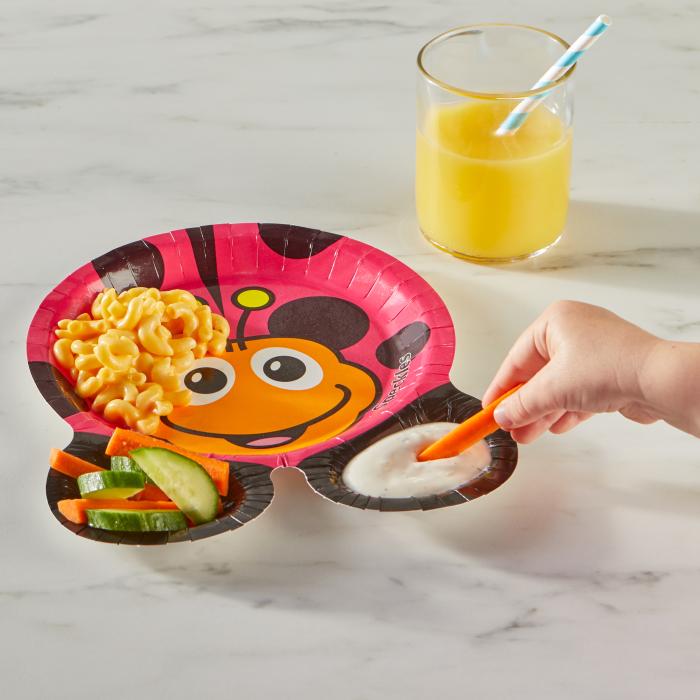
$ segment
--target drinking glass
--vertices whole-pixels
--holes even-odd
[[[574,65],[559,79],[541,89],[529,89],[570,45],[552,33],[531,26],[489,23],[464,26],[446,32],[430,40],[418,53],[416,185],[416,206],[420,229],[427,240],[449,254],[476,262],[499,263],[531,257],[544,252],[559,240],[564,230],[568,208],[572,139]],[[495,131],[511,111],[524,97],[546,95],[516,131],[499,136]]]

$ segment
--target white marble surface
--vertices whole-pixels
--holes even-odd
[[[305,224],[353,235],[399,256],[435,285],[454,315],[460,346],[454,382],[479,396],[517,332],[551,300],[569,297],[603,304],[660,334],[700,341],[699,5],[685,0],[633,2],[465,1],[247,2],[176,0],[168,3],[4,0],[0,28],[4,68],[0,88],[0,203],[3,400],[0,429],[0,693],[3,698],[288,698],[450,698],[645,699],[694,697],[700,684],[700,442],[661,425],[643,428],[615,416],[599,417],[566,437],[548,437],[522,450],[520,467],[508,485],[474,504],[425,514],[376,514],[338,506],[316,497],[294,471],[275,473],[276,500],[265,516],[242,530],[192,545],[139,549],[99,545],[74,537],[54,523],[43,494],[48,449],[68,442],[69,430],[45,405],[25,370],[23,341],[30,314],[50,287],[79,264],[123,242],[172,228],[223,221],[262,220]],[[615,26],[582,66],[578,79],[573,204],[567,240],[540,262],[502,269],[478,268],[443,257],[419,240],[412,205],[414,55],[424,39],[455,24],[484,20],[526,21],[572,38],[601,10],[613,15]]]

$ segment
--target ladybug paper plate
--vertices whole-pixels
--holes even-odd
[[[50,469],[46,493],[51,510],[63,525],[84,537],[107,542],[151,544],[198,539],[242,526],[265,510],[273,496],[270,470],[284,465],[302,469],[313,489],[329,499],[354,507],[382,510],[430,509],[465,502],[493,490],[510,476],[518,459],[515,443],[502,430],[489,437],[492,465],[476,480],[458,490],[422,498],[373,498],[350,491],[341,481],[342,470],[352,456],[385,435],[419,423],[463,420],[481,408],[480,401],[457,390],[448,380],[454,353],[454,331],[448,311],[435,291],[414,271],[385,253],[347,237],[291,225],[243,223],[214,225],[173,231],[127,244],[85,264],[63,281],[43,300],[29,328],[27,347],[30,372],[46,401],[75,431],[67,451],[107,467],[104,449],[114,427],[77,397],[70,382],[52,358],[53,331],[59,320],[85,312],[101,289],[112,286],[119,292],[134,286],[187,289],[229,321],[232,333],[224,356],[200,359],[194,376],[182,379],[194,393],[191,405],[174,410],[155,435],[186,449],[226,459],[230,465],[230,489],[222,513],[215,521],[175,533],[116,533],[73,524],[57,513],[58,500],[79,497],[75,480]]]

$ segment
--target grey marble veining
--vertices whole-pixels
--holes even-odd
[[[0,308],[5,332],[0,338],[4,400],[0,405],[0,603],[2,696],[13,700],[148,697],[346,698],[350,700],[440,697],[606,700],[693,697],[700,683],[697,643],[700,627],[700,451],[697,440],[660,425],[642,428],[615,416],[598,417],[566,437],[548,437],[522,450],[519,469],[505,487],[469,505],[427,513],[381,514],[338,506],[315,496],[292,469],[274,473],[276,500],[262,517],[242,530],[194,544],[144,550],[103,546],[73,537],[55,524],[43,498],[48,449],[68,443],[70,430],[44,404],[24,367],[24,334],[34,309],[50,288],[84,261],[142,235],[216,221],[282,221],[347,233],[400,257],[436,287],[453,314],[459,346],[452,381],[479,396],[516,335],[549,301],[569,297],[604,305],[657,333],[688,341],[700,341],[700,90],[700,7],[696,3],[613,0],[605,7],[533,0],[366,2],[242,2],[175,0],[167,4],[6,0],[0,25],[5,70],[0,89]],[[556,249],[537,260],[504,268],[475,267],[444,257],[419,239],[412,202],[415,53],[431,35],[458,24],[487,20],[535,23],[572,39],[601,10],[615,20],[609,35],[585,60],[577,78],[572,204],[567,235]]]

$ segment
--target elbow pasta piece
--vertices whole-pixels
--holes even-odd
[[[168,328],[173,332],[175,325],[174,321],[180,321],[180,331],[183,335],[193,339],[192,337],[199,325],[199,320],[193,309],[187,303],[179,301],[172,304],[167,307]]]
[[[78,356],[75,360],[75,367],[79,370],[89,371],[92,370],[98,371],[103,365],[95,354],[89,353],[91,354],[83,354]]]
[[[135,287],[120,293],[111,287],[101,291],[92,302],[89,313],[82,313],[74,319],[62,319],[57,324],[53,353],[58,365],[64,369],[75,385],[76,394],[91,401],[91,408],[110,421],[123,424],[146,434],[151,434],[158,430],[161,417],[169,415],[175,407],[189,405],[192,393],[182,386],[180,377],[199,359],[209,354],[220,355],[225,351],[230,329],[228,322],[186,290],[161,291],[155,288]]]
[[[196,332],[196,336],[200,343],[207,343],[213,338],[213,330],[212,313],[209,307],[203,306],[195,312],[199,324]]]
[[[120,308],[114,310],[119,312],[119,316],[115,324],[117,328],[121,329],[130,330],[136,327],[136,326],[143,317],[145,304],[143,299],[139,297],[135,297],[130,300],[126,308],[119,304]],[[109,310],[112,311],[111,305]],[[115,302],[117,305],[119,302]]]
[[[136,359],[134,366],[136,370],[142,373],[150,373],[152,367],[154,362],[153,356],[149,353],[145,352],[141,352]]]
[[[119,385],[115,384],[107,387],[99,391],[95,396],[92,403],[92,409],[102,413],[105,405],[114,399],[120,398],[124,398],[124,393],[123,388]]]
[[[134,427],[136,423],[142,416],[136,406],[123,399],[113,399],[104,407],[104,417],[111,421],[117,422],[121,419],[130,427]]]
[[[170,402],[174,406],[185,406],[189,404],[191,400],[192,392],[188,389],[180,389],[176,391],[168,392],[164,392],[164,399]]]
[[[54,343],[53,350],[54,356],[62,367],[69,369],[75,365],[75,358],[71,347],[72,341],[68,338],[61,338]]]
[[[156,431],[160,423],[160,417],[157,415],[151,415],[136,421],[136,426],[137,431],[146,434],[151,434]]]
[[[190,368],[195,360],[194,354],[190,351],[176,355],[172,359],[171,366],[178,375]]]
[[[197,343],[195,339],[190,337],[185,337],[183,338],[179,338],[171,339],[168,341],[174,355],[177,356],[190,351],[193,350]]]
[[[170,357],[163,357],[154,361],[150,376],[151,381],[158,383],[167,391],[177,391],[180,387],[180,381],[178,375],[173,369]]]
[[[229,324],[223,317],[212,314],[213,324],[213,337],[208,343],[208,349],[211,354],[216,355],[221,355],[225,350],[230,330]]]
[[[79,371],[76,380],[76,393],[83,398],[90,398],[97,394],[103,388],[103,381],[99,378],[84,371]]]
[[[138,331],[138,337],[143,347],[149,352],[155,355],[166,356],[173,355],[173,351],[168,342],[171,335],[169,331],[161,323],[161,318],[154,314],[145,317],[141,320]]]
[[[91,341],[73,340],[70,345],[71,352],[76,355],[92,354],[95,347],[97,343],[95,341]]]
[[[101,334],[108,330],[107,323],[103,320],[74,320],[69,323],[64,331],[70,334],[73,338],[82,339],[92,338]]]
[[[149,383],[148,386],[144,386],[143,390],[137,398],[135,404],[141,410],[150,403],[152,403],[162,398],[164,393],[163,387],[156,383]]]

